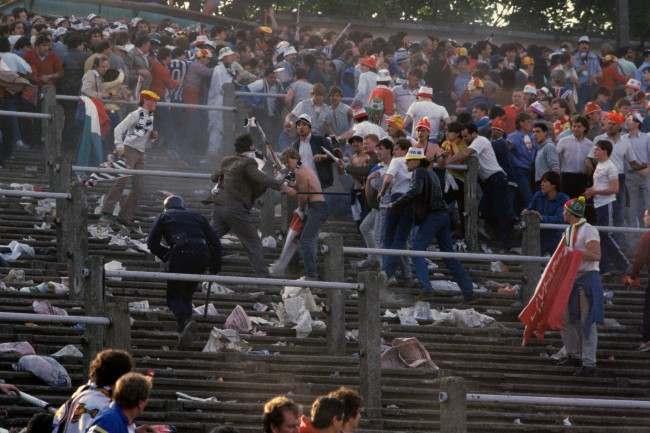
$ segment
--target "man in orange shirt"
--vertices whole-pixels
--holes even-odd
[[[380,99],[383,101],[384,109],[384,114],[391,117],[394,113],[394,95],[392,89],[390,88],[391,78],[390,74],[388,70],[383,69],[378,71],[377,83],[377,87],[374,88],[369,96],[368,105],[374,99]]]
[[[177,88],[181,84],[172,78],[168,68],[172,59],[171,54],[171,50],[165,47],[161,47],[158,51],[156,56],[151,55],[149,58],[151,77],[150,89],[164,100],[168,100],[167,93]],[[174,127],[173,117],[181,115],[180,111],[167,107],[161,107],[157,109],[159,115],[155,117],[156,129],[161,131],[162,143],[174,157],[178,154],[177,143],[172,142],[174,137],[172,130]]]
[[[512,93],[512,104],[504,107],[505,114],[504,118],[505,122],[505,133],[508,134],[515,130],[515,119],[517,115],[525,110],[525,102],[524,95],[522,91],[517,90]]]

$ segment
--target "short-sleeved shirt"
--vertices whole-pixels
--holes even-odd
[[[577,141],[574,135],[570,135],[559,140],[557,145],[557,149],[560,165],[560,169],[562,173],[579,173],[581,174],[585,172],[585,161],[593,147],[593,142],[587,138]]]
[[[614,141],[606,134],[602,134],[594,138],[594,144],[601,140],[606,140],[612,143],[613,148],[610,157],[611,161],[617,169],[619,174],[623,174],[629,170],[629,162],[633,159],[631,153],[631,147],[629,141],[625,135],[619,137],[618,141]],[[594,158],[594,150],[592,146],[589,155],[590,158]]]
[[[310,83],[305,81],[299,80],[290,84],[289,88],[294,92],[293,103],[295,108],[302,101],[310,99],[311,95],[311,91],[313,86],[314,85]]]
[[[298,104],[292,111],[292,113],[296,118],[303,114],[308,114],[311,118],[311,126],[312,134],[321,136],[326,135],[325,126],[326,121],[329,117],[331,111],[330,107],[324,104],[317,106],[314,104],[312,99],[306,99]]]
[[[328,115],[326,119],[326,122],[332,129],[337,136],[342,134],[347,131],[351,128],[351,120],[349,114],[351,110],[350,106],[343,103],[339,103],[335,109],[330,108]]]
[[[600,237],[597,229],[588,223],[585,223],[579,226],[574,247],[576,250],[584,252],[587,248],[587,244],[592,241],[596,241],[600,242]],[[581,273],[592,271],[599,271],[599,261],[587,261],[583,260],[579,268],[578,272]]]
[[[600,190],[607,189],[612,181],[618,180],[618,170],[610,158],[606,161],[598,163],[594,171],[593,178],[593,186],[595,190]],[[616,200],[616,194],[611,194],[607,195],[594,195],[594,207],[598,208],[608,204]]]
[[[405,116],[409,108],[416,100],[416,95],[419,88],[412,89],[408,86],[408,82],[398,86],[393,87],[393,91],[395,104],[395,110],[399,115]]]
[[[393,176],[391,187],[391,194],[404,194],[409,190],[410,182],[412,173],[408,171],[407,165],[404,157],[394,157],[391,161],[386,172],[387,175]]]
[[[496,173],[503,171],[497,160],[494,150],[490,141],[486,138],[482,136],[477,136],[470,145],[469,148],[475,151],[477,155],[479,164],[479,178],[484,181]]]
[[[445,107],[428,100],[415,101],[409,108],[406,114],[412,118],[412,127],[411,136],[417,136],[416,129],[417,124],[423,117],[427,117],[431,124],[431,130],[430,137],[436,137],[438,134],[441,122],[449,120],[449,115]]]
[[[642,132],[639,132],[635,137],[628,133],[625,136],[630,143],[631,155],[632,159],[640,164],[646,163],[650,163],[650,134]]]

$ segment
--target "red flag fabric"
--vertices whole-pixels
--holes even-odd
[[[519,319],[525,326],[522,345],[526,345],[534,334],[540,342],[544,342],[544,334],[547,329],[559,330],[563,327],[565,313],[570,295],[582,260],[582,252],[567,246],[563,237],[546,267],[538,283],[534,294],[528,304],[519,315]]]

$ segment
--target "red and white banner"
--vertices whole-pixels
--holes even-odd
[[[522,345],[526,345],[534,334],[541,343],[544,339],[544,333],[547,329],[554,330],[560,330],[563,325],[567,305],[582,259],[582,252],[567,246],[563,237],[546,267],[538,283],[534,294],[528,304],[519,315],[519,319],[525,326]]]

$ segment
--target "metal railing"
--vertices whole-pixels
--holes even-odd
[[[132,175],[166,177],[184,178],[207,179],[211,179],[211,174],[207,173],[183,172],[178,171],[158,170],[136,169],[120,169],[104,167],[78,166],[74,165],[72,167],[72,171],[78,172],[97,173],[119,174]]]
[[[235,106],[223,106],[199,104],[177,103],[162,101],[158,101],[156,106],[163,107],[186,109],[193,109],[209,111],[227,111],[229,112],[237,110]],[[138,101],[104,99],[102,99],[102,102],[120,105],[139,105]],[[56,95],[56,100],[73,101],[77,101],[81,99],[81,96],[67,95]]]
[[[524,262],[543,263],[548,262],[549,258],[542,256],[509,255],[499,254],[489,254],[469,253],[449,252],[431,251],[409,250],[386,249],[374,248],[350,247],[343,247],[343,252],[349,254],[365,254],[384,255],[414,257],[419,257],[466,260],[479,261],[515,261]]]
[[[642,228],[629,227],[607,226],[593,226],[599,231],[605,232],[626,233],[645,233],[650,229]],[[540,229],[544,229],[563,230],[569,226],[566,224],[557,224],[541,223],[539,225]]]
[[[72,197],[70,193],[55,192],[43,191],[30,191],[7,189],[0,189],[0,196],[25,197],[42,198],[65,199],[71,199]]]
[[[73,316],[51,315],[47,314],[25,313],[0,312],[0,321],[17,321],[42,322],[53,323],[76,324],[104,325],[107,326],[111,324],[111,319],[107,317],[93,316]]]
[[[16,111],[0,110],[0,116],[4,116],[22,118],[46,119],[50,119],[53,117],[49,114],[35,112],[21,111]]]

